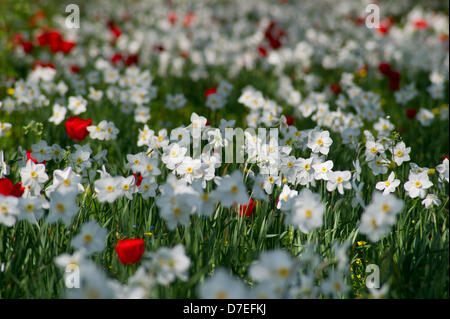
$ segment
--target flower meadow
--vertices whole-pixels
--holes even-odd
[[[262,1],[97,1],[79,2],[79,28],[68,27],[65,1],[15,1],[0,4],[0,235],[0,298],[206,298],[210,299],[381,298],[448,298],[449,278],[449,89],[449,29],[448,2],[376,1],[381,13],[378,27],[367,27],[367,1]]]

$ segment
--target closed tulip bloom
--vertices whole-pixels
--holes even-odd
[[[89,131],[87,129],[88,126],[91,126],[92,122],[91,118],[86,120],[73,116],[75,117],[69,117],[65,123],[65,127],[68,135],[71,139],[80,141],[84,139],[89,135]]]
[[[128,264],[135,264],[140,261],[143,255],[145,248],[144,239],[127,239],[125,240],[120,240],[115,247],[116,252],[121,263],[125,265]]]

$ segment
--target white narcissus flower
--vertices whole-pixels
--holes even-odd
[[[376,156],[373,160],[369,161],[368,164],[369,167],[372,171],[373,175],[377,176],[378,175],[387,173],[388,169],[389,162],[382,156]]]
[[[262,252],[259,257],[258,262],[250,266],[249,273],[251,279],[258,282],[271,281],[275,281],[282,284],[286,282],[294,270],[294,262],[292,258],[286,251],[282,250],[274,250],[272,251]]]
[[[159,284],[163,285],[167,285],[178,279],[185,281],[188,279],[188,271],[191,263],[189,258],[185,252],[184,245],[179,244],[172,248],[163,247],[159,249],[155,252],[148,255],[152,258],[148,266],[155,271],[156,275],[156,279]]]
[[[139,123],[146,123],[151,117],[150,113],[150,109],[147,107],[142,106],[138,106],[135,110],[134,115],[134,120]]]
[[[325,155],[327,155],[330,147],[333,142],[328,131],[312,131],[309,136],[308,140],[307,147],[311,149],[313,153],[319,153],[319,152]]]
[[[73,114],[78,115],[86,111],[86,109],[87,101],[81,96],[71,96],[70,98],[69,96],[68,108]]]
[[[189,156],[188,156],[183,159],[183,160],[178,166],[176,169],[177,174],[179,174],[187,183],[191,184],[194,180],[199,178],[201,177],[201,173],[200,169],[202,164],[200,159],[193,159]]]
[[[60,220],[67,226],[71,224],[73,217],[78,213],[79,209],[78,205],[76,203],[76,193],[73,192],[63,193],[55,191],[50,194],[50,213],[46,220],[48,223],[52,223],[56,222]]]
[[[71,244],[75,249],[83,249],[87,256],[97,252],[103,251],[105,247],[105,241],[107,234],[107,230],[99,226],[95,220],[90,221],[82,225],[80,233],[73,238]]]
[[[362,214],[359,229],[360,233],[367,235],[370,241],[375,242],[379,240],[389,232],[396,219],[396,217],[402,210],[404,206],[404,202],[392,194],[383,195],[381,192],[375,192],[371,202],[365,209],[364,213]]]
[[[391,172],[387,180],[385,181],[378,182],[375,187],[379,190],[382,191],[384,195],[394,192],[395,192],[396,188],[400,185],[400,180],[396,179],[395,177],[395,173],[393,172]]]
[[[30,157],[34,159],[38,162],[48,161],[51,160],[52,156],[51,150],[52,151],[51,147],[49,147],[46,141],[41,141],[31,146],[32,151],[30,155],[32,156]]]
[[[434,115],[432,112],[422,107],[416,115],[416,119],[424,126],[430,126],[433,121],[435,116]]]
[[[230,275],[228,271],[224,268],[217,268],[212,277],[205,280],[205,282],[199,286],[199,294],[200,298],[205,299],[243,299],[248,298],[248,293],[246,288],[242,282],[235,278]]]
[[[132,175],[128,177],[124,177],[120,176],[118,178],[119,180],[118,185],[122,190],[123,194],[130,200],[134,199],[133,198],[133,194],[137,192],[137,189],[135,183],[135,177]]]
[[[4,196],[0,193],[0,224],[3,224],[9,227],[13,226],[15,223],[18,216],[20,212],[19,205],[19,199],[13,196]]]
[[[280,177],[276,175],[272,175],[266,174],[263,186],[264,189],[267,194],[272,194],[272,193],[274,186],[280,186],[282,181]]]
[[[418,173],[418,174],[411,172],[409,174],[408,181],[404,184],[404,188],[408,193],[408,197],[409,195],[412,199],[417,197],[424,198],[426,195],[427,191],[428,187],[429,189],[433,184],[429,179],[427,172]]]
[[[67,111],[66,107],[63,106],[57,103],[53,106],[53,110],[52,115],[49,119],[49,122],[51,122],[55,124],[56,125],[60,124],[65,118]]]
[[[156,190],[158,189],[158,185],[155,180],[154,176],[150,175],[149,175],[142,179],[141,183],[138,187],[138,192],[142,195],[143,199],[147,199],[150,197],[155,197],[156,195]]]
[[[96,88],[90,87],[89,88],[89,95],[88,97],[92,100],[96,101],[100,101],[102,99],[103,95],[103,91],[99,90],[94,89]]]
[[[120,184],[121,180],[117,177],[106,176],[99,179],[94,182],[94,187],[97,194],[98,200],[101,202],[107,202],[112,203],[118,198],[123,195],[123,191]]]
[[[440,206],[441,204],[441,200],[434,194],[430,194],[432,193],[428,194],[427,195],[425,198],[421,203],[428,209],[433,207],[434,206]]]
[[[379,118],[378,122],[374,124],[374,129],[378,131],[379,136],[388,136],[390,132],[394,129],[394,125],[387,120],[382,118]]]
[[[384,148],[382,144],[371,140],[368,140],[365,145],[365,153],[366,161],[371,161],[376,158],[379,154],[383,154],[384,156]]]
[[[299,194],[298,196],[292,198],[291,211],[287,216],[285,220],[286,224],[294,226],[304,233],[308,233],[317,228],[321,227],[323,223],[323,216],[325,212],[325,206],[320,200],[320,195],[314,193],[305,187]]]
[[[37,223],[37,220],[41,218],[44,213],[44,209],[47,209],[49,206],[49,204],[45,198],[38,196],[34,197],[20,198],[19,202],[20,212],[19,219],[23,219],[28,221],[31,223]]]
[[[22,185],[31,189],[35,195],[39,194],[43,186],[42,186],[49,178],[45,171],[45,164],[35,164],[32,160],[28,160],[25,167],[22,167],[20,170]]]
[[[6,162],[5,159],[4,155],[4,151],[2,150],[0,153],[0,178],[4,178],[2,177],[9,175],[9,167]]]
[[[84,188],[82,184],[82,177],[78,174],[75,173],[71,167],[67,167],[63,170],[56,169],[53,173],[53,184],[47,187],[45,192],[48,197],[52,192],[56,190],[62,193],[73,192],[78,193],[78,194],[83,192]]]
[[[249,201],[249,197],[247,193],[247,189],[242,180],[243,177],[241,171],[237,170],[230,175],[224,176],[221,180],[219,185],[215,191],[213,191],[215,198],[221,202],[222,206],[227,208],[233,206],[236,202],[236,205],[247,205]]]
[[[334,298],[341,298],[350,290],[349,286],[345,283],[344,279],[344,275],[342,271],[336,270],[334,269],[329,272],[328,277],[321,282],[321,289],[325,295],[330,295]]]
[[[106,132],[107,122],[104,120],[97,125],[93,125],[89,126],[86,128],[89,132],[89,137],[95,139],[104,140],[106,135]]]
[[[289,211],[291,208],[292,201],[288,200],[298,195],[298,191],[295,190],[291,190],[289,186],[288,185],[284,185],[282,191],[279,196],[277,205],[277,209],[279,209],[283,211]]]
[[[176,143],[173,143],[168,146],[164,152],[161,159],[168,169],[174,170],[183,160],[187,151],[187,148],[183,147]]]
[[[339,193],[339,194],[343,195],[344,193],[344,189],[350,189],[352,188],[350,180],[351,179],[351,175],[350,171],[334,171],[329,174],[329,178],[327,182],[326,187],[329,192],[331,192],[337,189]]]
[[[333,161],[329,160],[328,161],[321,163],[315,164],[312,166],[314,170],[314,178],[317,180],[325,180],[325,181],[329,180],[330,176],[332,172],[333,164],[334,166]]]
[[[439,179],[441,182],[446,181],[448,184],[449,182],[449,159],[447,158],[445,158],[442,163],[435,167],[439,174]]]
[[[399,167],[403,162],[410,161],[410,157],[409,154],[411,150],[411,148],[406,146],[404,142],[400,142],[395,146],[393,150],[394,161]]]

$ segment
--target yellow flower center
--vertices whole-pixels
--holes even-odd
[[[62,203],[58,203],[56,206],[56,210],[60,213],[64,212],[65,208],[64,204]]]
[[[220,291],[216,292],[215,297],[216,295],[216,299],[227,299],[228,297],[228,293],[222,290],[218,290]]]
[[[91,234],[85,234],[83,238],[85,243],[89,243],[91,242],[93,238]]]
[[[415,184],[415,185],[417,188],[421,188],[422,185],[420,181],[416,181]]]
[[[26,207],[26,209],[28,212],[32,212],[34,209],[34,205],[30,204],[29,203]]]
[[[174,209],[173,212],[174,215],[179,216],[181,213],[181,209],[177,207],[177,208]]]
[[[112,185],[108,185],[110,186],[107,186],[106,190],[109,192],[111,192],[115,189],[114,188]]]
[[[309,209],[305,211],[305,215],[307,219],[308,217],[308,219],[312,217],[312,211]]]
[[[37,176],[37,172],[36,171],[32,171],[31,173],[31,177],[34,178],[38,177]]]
[[[71,181],[69,179],[65,179],[67,180],[64,180],[63,184],[65,185],[63,186],[70,186],[71,185]]]
[[[231,192],[234,193],[234,194],[238,192],[238,187],[235,185],[231,187]]]
[[[277,272],[280,277],[285,278],[287,277],[290,273],[289,269],[285,268],[279,268]]]
[[[288,162],[287,166],[290,168],[294,167],[293,166],[293,163],[292,162]]]

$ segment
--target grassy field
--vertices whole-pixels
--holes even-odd
[[[157,52],[148,53],[144,44],[140,46],[138,70],[150,72],[158,95],[142,105],[149,107],[151,117],[145,124],[157,134],[160,129],[170,130],[191,124],[190,116],[194,112],[205,117],[211,127],[220,127],[220,119],[235,120],[235,127],[248,128],[247,116],[252,111],[238,101],[248,84],[263,94],[265,100],[274,100],[281,109],[274,117],[291,116],[298,131],[305,132],[317,126],[317,121],[300,113],[297,107],[315,92],[324,92],[330,112],[342,109],[344,113],[359,114],[355,107],[340,108],[336,103],[340,95],[350,96],[350,87],[342,83],[343,73],[354,75],[352,86],[379,96],[382,113],[373,119],[362,118],[356,149],[344,143],[338,127],[321,125],[321,130],[329,131],[333,142],[325,159],[334,162],[333,171],[350,171],[355,176],[354,160],[360,159],[361,200],[367,205],[372,201],[376,183],[387,180],[391,171],[401,183],[392,194],[403,202],[403,207],[389,231],[380,240],[372,241],[359,228],[365,208],[351,204],[358,192],[351,188],[342,193],[327,190],[327,181],[319,180],[310,189],[326,207],[320,226],[307,233],[285,222],[291,212],[277,210],[277,200],[285,185],[301,193],[305,186],[283,180],[263,201],[259,199],[250,217],[239,216],[236,207],[225,207],[218,201],[211,216],[192,213],[187,226],[178,224],[174,230],[168,227],[157,204],[161,191],[146,199],[136,192],[131,199],[122,196],[111,202],[100,202],[93,182],[102,178],[97,174],[83,181],[84,191],[76,195],[78,212],[69,225],[46,222],[52,208],[45,208],[44,216],[35,224],[17,217],[13,226],[0,223],[0,298],[61,298],[67,296],[63,269],[54,262],[57,256],[78,251],[71,245],[85,223],[92,220],[107,231],[103,249],[87,257],[107,279],[99,291],[113,281],[123,286],[116,289],[114,297],[124,297],[116,291],[136,288],[129,279],[145,268],[150,283],[145,296],[153,298],[197,298],[206,296],[198,290],[222,266],[247,289],[247,296],[251,298],[258,281],[250,270],[264,252],[284,250],[297,265],[289,278],[281,286],[285,293],[275,297],[350,298],[372,298],[377,294],[366,287],[366,267],[370,264],[379,265],[381,285],[386,284],[385,298],[448,298],[449,238],[448,182],[443,181],[437,168],[448,153],[448,111],[448,72],[443,69],[444,61],[436,58],[437,69],[417,69],[405,58],[391,64],[402,76],[401,89],[413,82],[417,95],[405,104],[400,104],[366,49],[352,51],[367,68],[338,66],[332,69],[323,66],[321,49],[333,56],[345,48],[345,41],[338,48],[310,40],[313,51],[307,73],[295,61],[279,69],[257,54],[253,67],[241,70],[234,76],[229,74],[237,55],[222,63],[205,64],[206,77],[195,80],[189,74],[197,65],[186,57],[181,75],[157,72],[161,62]],[[127,155],[150,151],[147,147],[137,145],[144,123],[135,121],[134,113],[126,114],[120,110],[124,103],[118,96],[109,99],[106,92],[112,85],[102,79],[92,85],[86,82],[91,71],[104,72],[95,63],[100,57],[108,61],[114,52],[128,53],[131,40],[123,45],[108,40],[107,15],[114,19],[123,32],[120,38],[152,29],[170,49],[170,40],[178,34],[207,32],[207,13],[199,6],[193,6],[198,22],[190,31],[180,27],[174,33],[158,29],[157,21],[164,21],[168,11],[176,11],[181,22],[184,5],[168,7],[162,2],[156,1],[145,7],[156,16],[152,22],[140,23],[144,14],[132,16],[125,23],[118,20],[123,8],[118,2],[107,8],[99,20],[94,20],[94,4],[81,3],[81,23],[74,50],[67,54],[53,54],[45,47],[34,44],[33,52],[23,53],[20,46],[10,41],[16,31],[33,40],[43,27],[59,28],[55,17],[66,13],[47,3],[9,2],[11,15],[4,15],[0,26],[1,54],[0,123],[11,123],[11,128],[0,135],[0,146],[10,173],[1,177],[25,184],[20,172],[25,165],[22,150],[29,150],[40,141],[59,145],[65,152],[61,162],[48,160],[44,168],[48,176],[37,196],[52,200],[44,191],[54,182],[53,171],[74,165],[69,159],[75,144],[90,145],[92,164],[85,172],[102,170],[102,163],[92,158],[103,150],[107,151],[105,166],[111,176],[131,176],[134,172],[127,168]],[[52,106],[59,101],[67,107],[69,97],[81,95],[88,101],[87,109],[78,116],[98,124],[101,120],[112,121],[119,132],[116,139],[102,141],[89,137],[77,142],[69,137],[63,122],[57,125],[49,120],[53,113]],[[410,160],[396,166],[389,156],[388,172],[375,176],[365,155],[367,139],[363,133],[367,129],[376,137],[378,132],[373,126],[381,118],[387,119],[395,126],[387,136],[396,144],[402,141],[411,149]],[[17,103],[13,112],[6,112],[5,99],[17,100],[17,81],[23,79],[25,83],[35,61],[53,62],[57,72],[49,82],[56,84],[63,80],[69,87],[64,94],[46,92],[42,79],[36,86],[49,102],[41,107],[35,100],[28,104]],[[190,261],[186,281],[177,276],[167,284],[158,282],[151,261],[160,247],[174,247],[181,243]],[[439,204],[426,209],[421,198],[411,198],[404,187],[411,171],[410,162],[426,169],[433,186],[427,190],[438,197]],[[382,49],[395,40],[388,34],[382,38],[373,31],[349,31],[352,22],[346,21],[331,31],[325,23],[316,26],[334,41],[341,34],[350,34],[356,42],[365,34]],[[125,265],[119,261],[115,248],[118,241],[130,238],[143,238],[146,252],[141,263]],[[224,164],[215,169],[215,176],[223,177],[237,170],[243,172],[243,182],[250,196],[255,183],[249,171],[258,175],[260,166],[247,162]],[[224,79],[233,86],[223,108],[214,111],[206,106],[205,91],[220,84]],[[240,43],[239,37],[231,36],[235,21],[251,26],[251,15],[230,10],[228,20],[220,22],[219,34],[233,38],[234,43]],[[279,23],[289,31],[284,47],[294,48],[299,41],[308,41],[292,32],[306,23],[314,24],[318,15],[296,27],[292,15]],[[302,102],[290,103],[279,94],[282,75],[291,79],[292,89],[302,95]],[[434,122],[426,126],[406,116],[405,110],[426,108],[435,114]],[[428,92],[430,73],[437,70],[443,77],[444,95],[434,99]],[[183,107],[173,110],[166,108],[167,94],[182,93],[187,101]],[[327,291],[325,284],[337,272],[339,281],[349,289],[336,295]],[[154,177],[158,187],[164,185],[172,172],[159,158],[158,163],[161,174]],[[304,14],[302,4],[274,2],[267,7],[279,6],[281,10],[297,10],[302,18]],[[300,275],[312,278],[315,293],[310,295],[292,292],[307,285]],[[396,25],[403,32],[408,24],[408,9],[396,14]],[[314,153],[306,147],[293,147],[290,155],[308,159]],[[25,22],[40,8],[47,14],[33,26]],[[308,268],[307,247],[312,247],[319,261]],[[89,97],[89,86],[105,93],[98,102]],[[190,47],[200,52],[211,48],[199,40]],[[318,78],[318,85],[312,89],[305,78],[312,74]],[[340,82],[341,95],[331,94],[329,85]],[[206,183],[205,192],[210,193],[219,187],[211,180]],[[211,11],[240,5],[219,2]],[[348,243],[343,255],[336,255],[336,245]],[[440,34],[430,27],[424,37],[437,38]],[[114,67],[123,77],[128,67],[123,63]],[[256,21],[269,14],[261,9],[254,11]],[[76,85],[80,78],[86,87],[86,92],[77,92]],[[68,71],[69,65],[82,65],[78,74]],[[441,50],[448,60],[448,37]],[[279,119],[269,126],[261,123],[257,126],[279,127]],[[97,56],[89,56],[88,51],[97,47]],[[319,10],[311,5],[305,5],[304,10]],[[339,22],[339,14],[327,13]],[[172,59],[178,54],[175,44],[172,52]],[[436,8],[445,15],[446,8]],[[0,205],[8,197],[1,196]],[[67,111],[66,120],[73,112]]]

